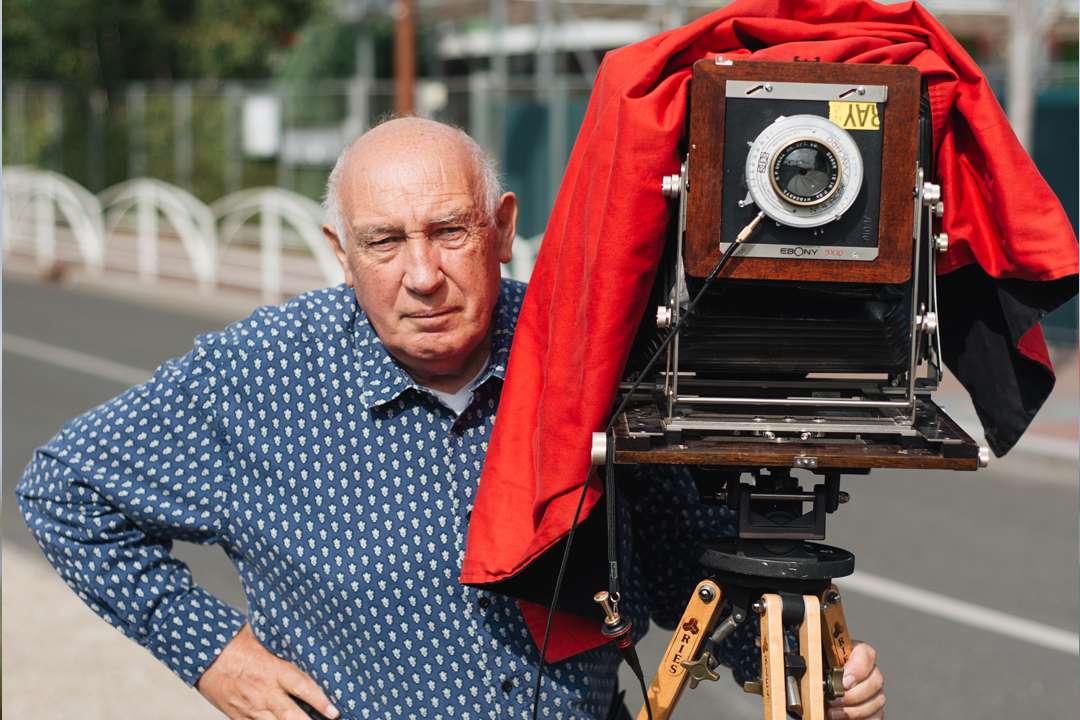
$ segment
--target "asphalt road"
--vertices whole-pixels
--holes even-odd
[[[828,542],[854,550],[860,579],[841,586],[852,634],[875,644],[886,676],[890,718],[1076,718],[1078,706],[1077,609],[1077,463],[1020,451],[978,473],[909,473],[880,471],[845,481],[853,500],[829,519]],[[116,364],[149,371],[166,358],[186,352],[195,334],[215,329],[240,311],[226,306],[208,313],[204,302],[198,311],[141,304],[91,291],[42,287],[7,277],[3,289],[3,541],[24,548],[34,545],[14,505],[11,491],[34,447],[47,440],[64,421],[123,391],[124,368],[99,362],[77,370],[62,367],[62,355],[38,350],[46,346],[80,352]],[[760,702],[722,676],[720,683],[707,684],[685,695],[676,718],[761,718]],[[243,608],[242,595],[227,559],[217,550],[178,545],[177,553],[191,564],[197,579],[225,599]],[[639,649],[650,673],[668,638],[654,630]],[[153,708],[153,688],[147,688],[141,707]],[[628,699],[640,702],[637,690],[630,687]],[[882,579],[900,584],[881,591]],[[30,339],[45,346],[16,342],[11,339]],[[20,619],[4,615],[5,625]],[[55,653],[66,651],[59,641]]]

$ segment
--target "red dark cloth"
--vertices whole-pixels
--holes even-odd
[[[883,5],[865,0],[739,0],[688,25],[610,53],[604,59],[551,216],[520,315],[499,411],[472,515],[461,580],[470,584],[492,584],[515,576],[567,534],[583,481],[590,475],[590,434],[603,428],[658,265],[672,207],[659,191],[660,177],[679,171],[678,143],[682,130],[693,61],[721,54],[733,59],[905,64],[919,68],[929,85],[938,176],[943,189],[950,248],[938,265],[943,274],[976,262],[990,277],[1048,281],[1077,273],[1077,243],[1062,207],[1017,140],[977,65],[931,14],[916,3]],[[559,614],[547,660],[557,660],[603,643],[598,624]],[[1050,366],[1038,325],[1022,336],[1021,353]],[[542,637],[546,608],[522,605],[537,642]],[[593,475],[585,504],[586,513],[601,496],[601,482]]]

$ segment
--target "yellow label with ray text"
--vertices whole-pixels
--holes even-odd
[[[829,101],[829,120],[846,130],[861,130],[880,131],[880,117],[878,111],[877,103],[871,102],[861,102]]]

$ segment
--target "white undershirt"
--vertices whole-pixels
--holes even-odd
[[[484,373],[487,368],[488,360],[485,361],[478,373],[458,391],[451,393],[445,392],[421,385],[420,388],[430,393],[457,416],[461,415],[470,403],[475,389],[474,385]]]

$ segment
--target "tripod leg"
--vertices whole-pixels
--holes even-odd
[[[800,680],[800,694],[802,701],[802,720],[825,720],[823,674],[823,657],[821,621],[822,614],[820,598],[812,595],[804,595],[802,599],[804,604],[804,614],[799,633],[799,641],[800,653],[807,667]]]
[[[776,594],[764,594],[762,598],[761,632],[761,673],[764,710],[764,720],[785,720],[787,716],[787,705],[783,619],[783,606],[780,596]]]
[[[841,598],[837,588],[833,583],[822,593],[821,598],[825,623],[823,628],[826,656],[831,667],[843,667],[850,657],[852,644],[844,614]]]
[[[647,698],[654,720],[668,720],[686,683],[688,671],[682,662],[694,660],[704,639],[709,635],[715,625],[722,605],[720,588],[712,580],[703,580],[696,588],[664,654],[661,665],[652,681]],[[643,706],[636,720],[648,720],[647,710]]]

